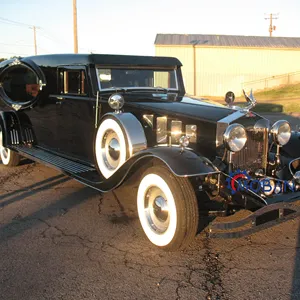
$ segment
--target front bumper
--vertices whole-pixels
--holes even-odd
[[[221,222],[211,223],[209,227],[209,237],[216,238],[237,238],[252,234],[253,233],[276,225],[283,222],[293,219],[300,216],[300,205],[293,204],[293,202],[300,201],[300,191],[292,194],[278,195],[274,196],[268,205],[260,208],[254,212],[243,218],[237,221],[227,222]]]

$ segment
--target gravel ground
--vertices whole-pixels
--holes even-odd
[[[299,219],[293,220],[252,235],[246,238],[224,240],[207,238],[205,231],[198,235],[192,245],[185,251],[168,253],[157,249],[149,243],[143,233],[136,214],[135,200],[136,184],[134,180],[114,191],[103,195],[47,167],[25,160],[21,166],[9,169],[0,164],[0,299],[65,299],[250,299],[300,299],[300,264]]]

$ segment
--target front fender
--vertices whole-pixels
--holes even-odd
[[[293,158],[297,158],[300,157],[300,132],[292,132],[292,135],[289,142],[284,146],[282,147],[282,151],[289,157]]]
[[[211,161],[204,157],[198,154],[192,150],[184,149],[183,151],[178,147],[169,147],[166,146],[162,147],[156,147],[145,150],[140,152],[139,155],[142,155],[144,157],[151,157],[156,158],[160,160],[169,167],[169,168],[176,176],[183,177],[188,177],[204,175],[215,173],[219,172],[217,168],[213,165]]]
[[[154,158],[159,160],[166,165],[175,176],[184,177],[189,177],[219,173],[218,169],[213,165],[211,161],[191,150],[186,149],[183,151],[178,147],[169,147],[166,146],[162,147],[155,147],[144,150],[137,153],[130,158],[109,178],[95,184],[93,187],[103,192],[109,191],[121,185],[127,177],[130,172],[139,164],[146,164]],[[90,184],[89,182],[85,182],[86,184]]]

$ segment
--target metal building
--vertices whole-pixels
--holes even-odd
[[[230,90],[234,91],[237,95],[241,94],[242,87],[245,83],[287,73],[300,71],[300,38],[280,37],[242,36],[218,35],[186,34],[157,34],[155,42],[155,51],[157,56],[171,56],[179,58],[183,64],[183,74],[187,93],[194,95],[211,96],[224,96],[226,92]]]

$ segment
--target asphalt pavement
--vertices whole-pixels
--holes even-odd
[[[299,220],[295,219],[244,238],[236,239],[209,239],[205,232],[201,232],[189,248],[180,252],[164,252],[151,245],[142,231],[137,215],[135,202],[136,198],[137,182],[134,178],[125,185],[114,191],[103,195],[43,165],[24,160],[21,166],[13,168],[0,167],[0,299],[37,299],[172,299],[300,299],[300,243]]]

